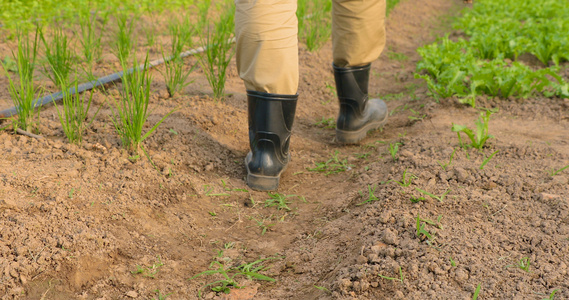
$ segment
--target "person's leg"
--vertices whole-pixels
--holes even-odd
[[[235,17],[236,29],[236,56],[238,71],[245,84],[248,99],[249,138],[251,151],[244,160],[247,170],[247,184],[252,188],[258,190],[274,190],[278,187],[280,176],[290,160],[289,148],[291,131],[296,107],[298,83],[298,53],[296,7],[296,0],[236,0],[236,13]]]
[[[247,90],[267,93],[296,95],[298,87],[298,46],[297,35],[296,0],[236,0],[235,30],[236,40],[236,59],[239,75],[244,81]]]
[[[337,92],[340,103],[340,110],[336,130],[337,140],[342,143],[357,143],[366,136],[367,131],[378,128],[387,122],[387,108],[384,102],[378,99],[368,99],[368,86],[371,63],[379,57],[385,45],[385,0],[333,0],[333,15],[332,32],[333,50],[333,63]]]

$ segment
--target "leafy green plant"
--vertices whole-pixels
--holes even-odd
[[[230,5],[224,9],[218,20],[211,26],[207,25],[203,33],[200,37],[201,44],[204,49],[203,53],[198,55],[199,62],[213,91],[214,97],[219,99],[224,96],[227,69],[232,58],[235,52],[230,38],[234,30],[234,6]],[[207,22],[203,20],[199,22]]]
[[[136,152],[140,149],[149,157],[142,144],[143,141],[150,136],[167,117],[175,111],[173,110],[168,113],[163,117],[150,129],[144,135],[142,131],[150,114],[148,109],[150,100],[150,90],[152,78],[147,69],[148,65],[148,56],[145,60],[143,68],[138,68],[136,56],[134,59],[134,66],[132,72],[129,73],[129,65],[122,55],[121,65],[123,70],[123,87],[118,101],[113,99],[114,105],[111,120],[122,142],[123,147],[132,152]]]
[[[202,276],[221,275],[221,279],[206,284],[198,291],[198,297],[201,297],[204,289],[210,286],[212,291],[222,293],[229,294],[232,288],[240,288],[244,287],[235,279],[238,277],[244,277],[250,280],[257,280],[275,282],[276,280],[260,273],[266,269],[262,262],[277,258],[266,258],[264,259],[260,259],[250,263],[246,263],[236,266],[227,266],[218,261],[214,261],[210,264],[210,270],[204,271],[188,279],[192,280]],[[215,269],[211,269],[211,268],[215,267]]]
[[[451,130],[457,133],[460,145],[464,147],[461,137],[460,132],[465,133],[471,141],[470,147],[471,146],[479,150],[481,150],[484,145],[489,138],[493,138],[493,136],[488,134],[489,117],[496,111],[490,109],[483,112],[481,112],[478,119],[475,123],[476,127],[475,132],[467,127],[462,125],[458,125],[453,123]]]
[[[335,151],[331,158],[324,162],[316,162],[316,167],[312,168],[306,168],[310,171],[324,173],[326,176],[331,174],[335,174],[346,171],[352,168],[354,166],[347,163],[347,158],[341,159],[339,157],[339,151]]]
[[[496,1],[480,0],[458,20],[456,27],[464,32],[469,39],[453,41],[446,37],[436,43],[417,49],[423,59],[417,65],[417,77],[425,80],[431,93],[437,97],[457,96],[460,102],[475,106],[476,96],[482,94],[499,97],[506,99],[511,97],[525,98],[535,93],[542,93],[547,97],[563,94],[563,90],[556,87],[565,85],[564,81],[556,76],[557,68],[546,68],[535,70],[518,61],[518,57],[524,53],[532,53],[547,67],[551,61],[557,66],[563,61],[569,58],[569,43],[564,34],[569,28],[569,10],[563,0],[528,0],[522,4],[515,0]]]
[[[13,59],[16,63],[18,72],[18,81],[13,80],[6,65],[2,61],[2,66],[5,74],[8,79],[8,91],[16,107],[18,118],[11,124],[15,129],[19,128],[28,131],[35,125],[37,126],[39,122],[40,105],[34,101],[39,93],[34,83],[34,74],[39,43],[39,39],[41,28],[37,26],[34,37],[30,38],[27,31],[17,30],[17,52],[12,51],[12,55]]]
[[[356,205],[357,206],[359,206],[367,203],[371,203],[379,200],[374,194],[377,187],[377,185],[368,185],[368,199]],[[359,191],[359,193],[363,198],[364,196],[364,195],[362,191]]]

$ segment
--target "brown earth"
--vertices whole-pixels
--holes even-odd
[[[427,95],[426,85],[412,76],[419,57],[414,50],[449,29],[449,23],[463,5],[461,1],[434,0],[419,4],[404,0],[388,18],[388,45],[381,58],[374,63],[370,89],[385,97],[392,114],[385,129],[371,133],[360,145],[340,146],[334,140],[334,131],[315,123],[335,116],[338,106],[328,85],[333,85],[330,42],[314,54],[301,49],[301,94],[292,142],[293,161],[284,176],[278,192],[287,199],[289,210],[265,206],[269,194],[247,190],[243,160],[248,149],[245,95],[233,63],[228,79],[226,101],[215,101],[208,96],[211,92],[199,69],[193,76],[195,80],[180,97],[168,98],[161,74],[154,71],[154,94],[149,124],[155,124],[166,112],[179,107],[144,144],[160,171],[156,171],[146,158],[130,161],[110,123],[107,97],[117,97],[120,84],[95,93],[96,106],[103,106],[80,148],[66,143],[54,107],[42,111],[40,133],[46,139],[38,140],[4,131],[0,133],[0,299],[159,299],[159,294],[172,299],[195,299],[203,286],[222,277],[208,276],[187,280],[208,268],[214,260],[231,267],[265,258],[268,269],[260,272],[277,280],[273,283],[236,278],[246,288],[223,295],[204,288],[205,299],[471,299],[480,284],[480,299],[543,299],[556,289],[555,299],[569,299],[569,169],[552,176],[550,172],[569,164],[569,100],[535,97],[521,102],[478,98],[479,106],[500,108],[490,121],[490,132],[494,137],[482,151],[460,149],[456,134],[450,131],[452,123],[472,126],[480,111],[457,104],[453,98],[437,102]],[[346,171],[328,175],[309,171],[316,163],[329,160],[336,152],[340,162],[345,159]],[[416,235],[417,216],[422,219],[432,239]],[[115,68],[111,55],[105,59],[98,70],[103,75]],[[0,97],[8,107],[7,80],[0,78]],[[388,144],[401,143],[394,160],[388,150]],[[5,40],[0,46],[2,58],[14,44]],[[408,187],[397,184],[405,173],[412,181]],[[529,260],[529,272],[517,267],[524,258]],[[497,150],[497,154],[481,169],[482,161]],[[417,190],[445,196],[441,201]],[[410,198],[426,198],[414,204]]]

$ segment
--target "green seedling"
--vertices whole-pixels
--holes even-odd
[[[171,39],[171,50],[169,58],[166,56],[162,48],[162,55],[164,62],[164,69],[161,73],[165,79],[168,94],[171,98],[177,93],[181,92],[189,84],[188,79],[189,75],[194,71],[197,66],[196,63],[184,71],[185,65],[182,55],[184,48],[192,46],[192,32],[190,24],[188,24],[188,18],[184,18],[185,22],[174,21],[169,27]]]
[[[414,188],[419,192],[431,197],[432,198],[438,200],[439,202],[443,202],[445,197],[445,196],[452,190],[448,189],[440,196],[437,196],[431,193],[426,191],[419,188]]]
[[[472,297],[473,300],[477,300],[480,292],[481,287],[481,283],[480,285],[479,283],[473,295],[473,299]]]
[[[498,110],[488,110],[481,112],[478,120],[475,122],[476,126],[476,132],[473,131],[465,126],[461,125],[453,124],[451,130],[457,133],[460,145],[464,147],[461,137],[460,133],[463,132],[468,136],[471,141],[470,147],[471,146],[479,150],[481,150],[484,145],[489,138],[493,138],[494,137],[488,134],[488,129],[489,119],[492,114]]]
[[[367,158],[372,154],[369,152],[365,153],[355,153],[355,157],[358,159],[363,159],[367,160]]]
[[[406,61],[410,58],[408,56],[402,53],[395,52],[391,51],[390,50],[387,54],[389,59],[392,60],[394,60],[402,62]]]
[[[401,282],[402,284],[404,280],[404,276],[402,272],[402,268],[400,266],[399,268],[399,278],[392,277],[388,277],[381,274],[377,274],[383,279],[392,280],[396,280]]]
[[[225,191],[229,191],[234,192],[232,191],[245,192],[250,192],[246,189],[232,188],[228,186],[228,184],[224,181],[226,180],[221,179],[222,187]]]
[[[211,0],[208,0],[204,1],[199,1],[195,4],[198,9],[198,21],[194,27],[194,31],[197,32],[201,32],[205,31],[207,26],[208,26],[208,15],[211,4]]]
[[[435,225],[433,221],[425,219],[420,218],[420,217],[419,213],[416,218],[416,235],[422,242],[426,239],[431,240],[433,240],[433,236],[430,232],[426,230],[426,224]]]
[[[331,31],[331,21],[329,17],[331,9],[331,1],[315,1],[299,0],[297,7],[297,13],[299,36],[300,39],[305,41],[308,51],[313,52],[319,50],[330,37]]]
[[[44,66],[44,74],[58,87],[63,88],[68,80],[74,61],[74,53],[70,46],[70,42],[64,32],[63,27],[58,27],[51,32],[52,37],[51,41],[47,41],[42,31],[40,31],[40,37],[43,43],[45,50],[45,58],[47,62],[47,66]]]
[[[155,276],[158,272],[160,267],[164,265],[161,260],[161,256],[157,256],[157,260],[156,261],[152,266],[148,267],[143,266],[139,265],[136,265],[136,270],[131,272],[132,275],[142,274],[144,277],[155,278]]]
[[[386,3],[386,16],[389,16],[390,13],[393,9],[400,1],[401,0],[387,0]]]
[[[368,199],[363,202],[355,205],[358,206],[368,203],[370,203],[380,200],[374,194],[377,187],[378,186],[374,184],[372,187],[372,185],[368,185]],[[359,191],[359,193],[363,198],[364,196],[364,195],[362,191]]]
[[[515,264],[509,265],[505,267],[507,268],[512,267],[516,267],[525,271],[525,272],[529,272],[529,270],[531,262],[529,257],[523,257],[520,261]]]
[[[426,116],[426,114],[422,114],[417,111],[413,110],[414,109],[409,109],[412,115],[408,116],[409,120],[412,121],[422,121]]]
[[[325,82],[326,89],[327,89],[335,96],[333,97],[337,97],[337,91],[335,86],[330,84],[327,82]]]
[[[453,259],[452,257],[449,257],[450,262],[452,267],[456,267],[457,264],[456,263]]]
[[[261,220],[255,219],[257,218],[250,217],[250,219],[256,222],[258,227],[261,229],[261,235],[264,235],[269,228],[277,224],[274,223],[268,224],[264,223],[268,220],[270,220],[270,216],[269,218],[264,218]]]
[[[213,217],[217,216],[217,212],[216,214],[213,210],[212,212],[208,212],[210,216],[214,216]]]
[[[349,170],[354,166],[348,163],[346,158],[342,159],[338,157],[340,151],[335,151],[331,158],[324,162],[319,162],[315,163],[317,167],[311,168],[307,168],[308,172],[309,171],[324,173],[326,176],[331,174],[335,174]]]
[[[108,21],[108,13],[104,13],[98,14],[97,12],[93,13],[89,11],[83,11],[79,13],[78,22],[80,26],[80,41],[83,57],[89,68],[88,76],[89,74],[92,78],[92,71],[93,63],[100,60],[102,53],[102,34],[105,30],[106,25]],[[97,33],[97,24],[101,25]],[[102,18],[98,18],[99,15]]]
[[[447,171],[447,167],[449,167],[452,163],[452,161],[454,157],[456,150],[456,148],[454,148],[452,153],[451,154],[448,162],[447,163],[443,163],[443,162],[437,160],[438,163],[444,171]]]
[[[500,151],[498,150],[494,152],[491,155],[484,159],[484,160],[478,169],[483,170],[485,165]]]
[[[28,131],[34,126],[39,126],[39,116],[41,104],[34,102],[39,92],[34,83],[34,72],[36,65],[36,61],[38,50],[41,28],[37,26],[34,38],[30,38],[27,31],[18,30],[16,34],[17,40],[17,52],[12,51],[12,59],[16,62],[18,73],[18,80],[14,80],[9,73],[7,66],[2,61],[2,67],[8,80],[8,90],[16,108],[18,116],[12,123],[15,131],[18,128]]]
[[[146,139],[151,135],[166,118],[172,114],[175,110],[171,111],[164,116],[152,127],[143,135],[143,130],[150,114],[149,106],[151,95],[150,89],[152,82],[152,78],[147,68],[149,63],[147,55],[143,68],[138,68],[136,56],[134,59],[134,69],[129,74],[129,65],[123,55],[120,62],[124,71],[122,80],[123,86],[119,100],[113,99],[114,105],[112,112],[111,120],[122,142],[123,147],[129,151],[136,153],[141,149],[150,160],[149,156],[142,143]]]
[[[554,300],[555,298],[555,293],[559,290],[557,289],[554,290],[550,293],[548,298],[541,299],[544,300]]]
[[[423,197],[417,197],[411,196],[410,199],[411,202],[414,203],[418,203],[422,201],[425,201],[425,198]]]
[[[403,187],[407,187],[411,184],[413,179],[417,179],[417,178],[414,174],[410,173],[407,173],[407,169],[405,169],[402,175],[402,177],[401,181],[391,180],[387,181],[390,182],[394,182],[398,184]]]
[[[214,187],[210,187],[209,185],[205,185],[204,188],[204,194],[207,196],[213,197],[220,196],[230,196],[230,194],[228,193],[213,193]]]
[[[332,129],[336,127],[336,123],[334,119],[335,118],[327,118],[323,117],[321,118],[323,119],[313,124],[322,128],[328,129]]]
[[[304,36],[306,43],[308,51],[313,52],[318,51],[331,36],[331,22],[328,17],[331,6],[331,1],[324,1],[324,6],[320,9],[316,9],[305,22],[306,22],[306,30]],[[311,0],[310,3],[314,3]]]
[[[406,104],[398,106],[390,112],[390,116],[391,116],[397,113],[405,111],[408,109],[409,109],[407,102]],[[396,100],[401,99],[404,95],[404,93],[400,93],[400,94],[397,94],[392,97],[387,96],[384,98],[389,99],[386,101],[392,100]],[[398,96],[400,95],[400,97]]]
[[[388,147],[388,150],[393,160],[393,161],[397,161],[398,159],[397,155],[399,148],[400,145],[402,145],[402,143],[397,142],[395,143],[390,143]]]
[[[547,173],[552,177],[559,174],[560,173],[569,168],[569,165],[565,166],[557,170],[553,169],[552,169]]]
[[[330,293],[330,290],[325,287],[321,286],[314,285],[315,288],[321,291],[328,293]]]
[[[228,9],[224,9],[218,21],[204,29],[203,33],[200,37],[201,44],[204,49],[203,53],[198,55],[199,62],[213,91],[213,96],[217,99],[221,99],[224,95],[227,69],[235,52],[230,38],[234,30],[234,13],[235,7],[231,4]],[[199,21],[206,23],[208,21]]]
[[[268,258],[266,259],[260,259],[254,262],[242,264],[236,267],[230,266],[226,266],[218,261],[214,261],[210,264],[210,270],[202,272],[188,279],[192,280],[202,276],[217,275],[221,275],[222,279],[205,284],[198,292],[198,297],[202,298],[202,293],[206,287],[211,287],[211,290],[215,292],[229,294],[232,288],[244,288],[236,279],[238,277],[244,277],[250,280],[257,280],[274,282],[277,280],[259,273],[263,271],[267,268],[262,265],[263,262],[272,259],[278,259],[276,258]],[[215,267],[215,269],[211,269],[211,268]]]
[[[165,295],[161,293],[162,292],[158,289],[154,290],[154,291],[156,294],[157,299],[156,297],[155,300],[163,300],[168,299],[166,298],[174,293],[165,294]]]
[[[293,197],[296,197],[296,195],[285,195],[277,193],[274,193],[268,192],[268,194],[270,198],[265,201],[265,207],[277,207],[277,210],[281,210],[283,209],[288,211],[292,211],[291,210],[288,206],[291,202],[286,199]]]
[[[77,91],[79,85],[77,80],[70,86],[65,78],[60,78],[63,96],[62,103],[62,107],[56,104],[57,113],[65,135],[70,143],[79,145],[82,143],[85,130],[90,127],[102,107],[99,108],[89,122],[86,122],[91,107],[93,96],[92,91],[87,97],[87,94],[72,93],[73,91]],[[58,73],[54,74],[59,77]]]
[[[115,56],[118,58],[121,65],[128,62],[131,56],[135,43],[133,39],[134,28],[136,21],[133,17],[130,21],[126,13],[119,13],[116,18],[117,20],[118,30],[115,37],[114,46]],[[124,72],[124,65],[123,70]]]

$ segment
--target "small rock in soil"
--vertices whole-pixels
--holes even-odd
[[[462,268],[457,268],[455,272],[455,280],[459,281],[457,282],[462,282],[467,280],[468,279],[468,275],[467,271]]]
[[[386,229],[384,232],[383,237],[383,241],[387,244],[393,245],[397,245],[399,244],[399,240],[397,234],[390,230],[391,229]]]
[[[132,298],[138,298],[138,293],[135,291],[130,291],[126,293],[126,296]]]

